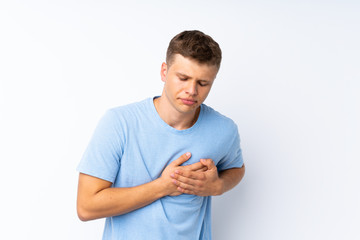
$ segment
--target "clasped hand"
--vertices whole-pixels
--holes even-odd
[[[200,159],[200,161],[191,165],[179,166],[190,158],[191,154],[188,153],[181,156],[181,157],[174,161],[165,168],[161,176],[165,178],[170,178],[173,185],[171,188],[173,191],[168,195],[172,196],[176,196],[183,193],[196,195],[201,196],[212,196],[221,194],[221,179],[219,178],[217,168],[214,163],[212,159]]]

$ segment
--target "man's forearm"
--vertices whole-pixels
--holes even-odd
[[[83,197],[87,197],[87,200],[81,199],[78,200],[78,214],[81,220],[85,221],[90,220],[124,214],[145,206],[151,203],[164,196],[165,196],[164,186],[157,180],[134,187],[124,188],[106,188],[90,196],[83,195]]]
[[[185,168],[180,165],[187,161],[191,155],[190,153],[185,153],[177,159],[169,164],[163,171],[160,177],[150,182],[133,187],[120,188],[112,187],[112,183],[105,180],[81,173],[79,176],[78,193],[77,208],[79,218],[84,221],[105,217],[107,217],[124,214],[145,206],[165,196],[176,196],[181,194],[181,192],[177,191],[177,187],[172,183],[171,173],[177,169]],[[203,168],[202,163],[195,163],[193,164],[185,166],[195,171]]]
[[[218,195],[220,195],[228,191],[234,187],[241,181],[244,176],[245,172],[245,165],[244,165],[240,168],[233,168],[221,171],[220,173],[219,171],[220,187],[220,191]]]

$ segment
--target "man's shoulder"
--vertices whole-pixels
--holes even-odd
[[[217,139],[218,144],[219,143],[228,144],[234,142],[239,136],[238,127],[234,120],[227,116],[210,107],[205,105],[204,110],[205,114],[204,115],[204,129],[206,129],[206,133],[210,135],[207,135],[211,138]]]
[[[103,118],[107,119],[108,123],[112,123],[117,125],[120,124],[125,124],[127,125],[145,117],[146,117],[146,113],[150,111],[149,104],[150,98],[149,98],[136,102],[130,103],[109,108],[105,111]]]
[[[206,119],[206,123],[207,122],[210,124],[215,124],[216,126],[230,128],[232,129],[237,127],[235,122],[229,117],[223,114],[209,106],[205,104],[201,104],[204,109],[204,115]]]
[[[121,118],[122,117],[130,118],[139,114],[143,114],[147,111],[149,110],[149,104],[150,98],[148,98],[140,101],[129,103],[122,105],[115,106],[108,109],[107,112]]]

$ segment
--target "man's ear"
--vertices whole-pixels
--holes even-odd
[[[161,72],[160,70],[161,79],[164,83],[166,80],[167,69],[167,65],[164,61],[161,66]]]

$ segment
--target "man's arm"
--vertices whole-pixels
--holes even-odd
[[[239,183],[243,177],[245,173],[245,164],[240,168],[233,168],[221,171],[222,172],[218,173],[217,168],[214,163],[212,159],[201,159],[200,162],[209,169],[204,172],[200,172],[192,171],[188,169],[177,169],[170,175],[173,179],[173,183],[178,187],[177,190],[183,193],[196,195],[201,196],[211,196],[220,195],[231,189]]]
[[[79,218],[83,221],[93,220],[94,219],[123,214],[129,212],[149,204],[165,195],[165,189],[163,184],[161,184],[159,179],[153,181],[139,186],[127,188],[111,188],[112,183],[92,176],[80,173],[78,187],[77,210]]]
[[[111,188],[112,183],[86,174],[80,173],[79,177],[77,203],[77,210],[79,218],[83,221],[112,216],[124,214],[145,206],[164,196],[170,195],[174,196],[182,194],[172,182],[170,175],[172,171],[185,168],[181,164],[185,162],[190,158],[190,154],[183,154],[182,156],[168,165],[162,173],[161,177],[151,182],[143,184],[138,186],[126,188]],[[188,169],[192,169],[192,171],[200,171],[204,166],[199,162],[186,166]]]
[[[241,181],[244,176],[245,172],[245,165],[243,164],[244,165],[240,168],[233,168],[221,171],[220,170],[219,177],[223,183],[221,184],[222,188],[222,190],[220,193],[220,195],[230,190],[234,187]]]

